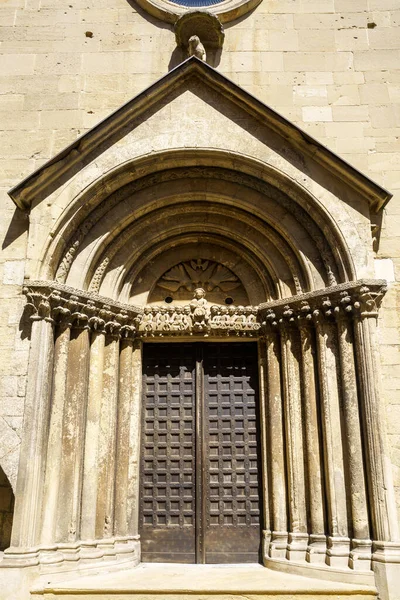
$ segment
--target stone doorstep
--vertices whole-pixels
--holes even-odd
[[[67,581],[35,585],[31,592],[32,600],[52,599],[73,600],[127,600],[131,598],[138,600],[220,600],[251,600],[252,598],[266,600],[270,598],[288,600],[298,596],[305,600],[315,600],[315,595],[320,600],[346,599],[355,596],[360,600],[376,600],[377,592],[375,586],[346,584],[341,582],[325,581],[312,578],[273,571],[260,565],[194,565],[172,564],[142,564],[138,567],[120,572],[87,576]]]

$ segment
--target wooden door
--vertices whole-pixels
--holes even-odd
[[[258,394],[257,348],[255,343],[198,343],[188,344],[172,343],[168,344],[145,344],[143,356],[143,420],[141,466],[140,527],[143,562],[223,563],[258,562],[260,554],[261,524],[261,490]]]

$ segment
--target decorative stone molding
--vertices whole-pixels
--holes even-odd
[[[322,234],[322,224],[316,223],[299,203],[293,200],[277,188],[255,177],[236,171],[214,167],[200,167],[194,166],[166,170],[148,175],[130,183],[130,193],[132,194],[156,185],[171,181],[187,178],[216,179],[239,185],[248,187],[266,196],[271,197],[293,216],[306,231],[313,241],[320,255],[326,274],[327,283],[331,286],[336,285],[339,265],[337,241]],[[118,194],[113,194],[89,214],[83,222],[77,225],[71,237],[68,241],[66,250],[60,261],[56,275],[56,280],[61,283],[65,283],[69,272],[83,241],[90,231],[103,217],[106,213],[114,208],[120,201]],[[96,268],[90,284],[90,290],[97,293],[109,265],[118,250],[126,244],[131,234],[129,226],[118,237],[102,257]],[[290,267],[295,281],[296,293],[300,294],[302,290],[293,262],[293,257],[286,248],[278,246]],[[278,241],[275,236],[273,243],[278,245]]]
[[[195,288],[194,299],[188,305],[172,307],[154,306],[138,307],[113,301],[92,292],[80,291],[56,282],[34,281],[25,283],[24,292],[28,300],[27,307],[32,311],[31,319],[58,323],[69,322],[74,325],[125,337],[164,337],[182,335],[199,335],[203,336],[240,335],[252,337],[262,335],[268,326],[296,325],[301,326],[328,319],[333,321],[343,314],[376,318],[382,299],[386,291],[386,283],[382,280],[360,280],[280,300],[262,304],[258,307],[246,306],[226,306],[210,305],[205,298],[206,294],[203,288]],[[236,285],[235,276],[224,278],[228,275],[206,261],[200,264],[202,276],[208,289],[214,285]],[[188,273],[185,266],[179,264],[179,272],[172,268],[163,278],[162,286],[193,286],[197,277],[176,278],[183,272]],[[208,269],[212,272],[209,278]],[[218,273],[217,279],[212,277]]]
[[[387,289],[385,280],[360,280],[341,284],[333,287],[292,297],[289,302],[284,299],[261,304],[258,311],[259,318],[263,326],[281,326],[287,323],[297,323],[300,327],[312,321],[317,322],[321,320],[332,320],[342,314],[365,317],[377,317],[379,308]]]
[[[6,550],[1,564],[2,568],[19,566],[26,567],[39,566],[40,572],[44,573],[53,571],[56,566],[58,570],[69,570],[72,565],[90,567],[100,564],[104,566],[109,563],[116,566],[123,564],[135,565],[139,562],[140,556],[139,535],[118,537],[72,543],[59,543],[49,546],[40,546],[24,551],[13,547]]]
[[[59,324],[66,321],[76,326],[86,326],[95,331],[104,331],[110,333],[120,332],[123,337],[129,336],[137,329],[143,309],[109,300],[91,292],[84,292],[55,282],[37,281],[30,281],[24,286],[23,291],[28,300],[27,307],[31,312],[30,320],[38,320],[42,319]]]

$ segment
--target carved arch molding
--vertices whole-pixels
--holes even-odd
[[[52,235],[42,267],[43,280],[26,281],[25,291],[31,322],[31,345],[26,406],[26,428],[22,443],[11,548],[7,550],[3,565],[38,565],[44,570],[106,561],[136,564],[141,559],[138,527],[141,343],[161,340],[250,339],[258,341],[261,403],[264,502],[263,563],[308,564],[336,568],[356,577],[358,570],[370,575],[373,563],[388,560],[388,552],[396,552],[397,526],[391,470],[379,395],[379,367],[376,331],[378,310],[385,291],[385,281],[354,280],[351,258],[340,235],[322,209],[296,191],[291,198],[284,191],[248,175],[221,169],[173,169],[129,182],[113,191],[104,201],[88,202],[60,221]],[[173,294],[185,287],[187,293],[168,306],[156,292],[157,285]],[[225,293],[241,292],[242,303],[224,304]],[[211,296],[218,287],[219,298]]]

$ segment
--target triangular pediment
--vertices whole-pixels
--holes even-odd
[[[208,143],[204,128],[212,126],[221,140],[230,137],[230,142],[223,149],[229,152],[245,152],[252,140],[257,139],[258,143],[272,149],[284,161],[292,162],[320,183],[324,180],[336,181],[354,191],[368,202],[370,209],[375,212],[381,209],[391,197],[391,194],[271,108],[263,103],[208,65],[192,56],[121,107],[71,144],[12,189],[9,194],[17,206],[22,209],[29,209],[34,199],[38,202],[72,179],[81,170],[115,146],[121,147],[130,137],[129,144],[135,143],[143,149],[135,155],[161,152],[176,147],[206,148]],[[154,134],[153,119],[161,123],[170,118],[176,132],[176,144],[165,136],[164,146],[148,143]],[[120,161],[131,159],[128,152],[120,152]],[[163,137],[162,126],[157,125],[158,138]],[[107,167],[114,168],[117,164],[111,164],[109,159]],[[274,166],[279,169],[279,159]],[[144,135],[144,125],[148,126]],[[214,148],[211,140],[209,147]]]

